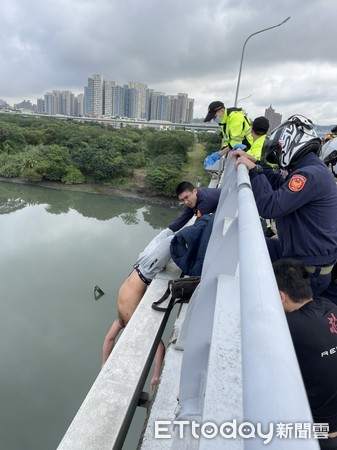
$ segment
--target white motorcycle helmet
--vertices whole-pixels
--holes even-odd
[[[262,161],[264,157],[266,161],[272,164],[278,164],[281,169],[289,169],[300,159],[309,152],[319,153],[321,142],[315,130],[312,122],[304,116],[298,115],[293,115],[273,130],[270,135],[269,139],[266,139],[262,152]]]
[[[323,145],[319,154],[320,159],[326,164],[332,164],[334,165],[337,161],[337,138],[335,138],[328,141]]]

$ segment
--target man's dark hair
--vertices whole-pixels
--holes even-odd
[[[261,131],[257,131],[253,129],[252,130],[256,135],[260,137],[266,134],[266,133]]]
[[[195,187],[189,182],[184,181],[180,183],[179,183],[176,188],[176,195],[177,197],[181,194],[186,191],[192,192]]]
[[[288,258],[276,261],[273,265],[275,277],[278,285],[279,290],[287,294],[292,301],[299,304],[302,300],[312,299],[313,295],[310,283],[310,276],[302,262]]]

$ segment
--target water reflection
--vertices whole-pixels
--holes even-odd
[[[60,191],[31,186],[0,183],[0,285],[1,291],[0,314],[0,357],[1,365],[0,394],[2,406],[0,410],[1,436],[1,448],[13,450],[42,450],[56,448],[100,370],[101,360],[101,346],[106,333],[116,315],[115,305],[118,288],[129,272],[138,254],[154,236],[177,216],[177,210],[118,197]],[[98,301],[94,300],[93,291],[96,284],[106,293]]]
[[[91,217],[101,220],[109,220],[114,217],[120,217],[127,224],[139,224],[137,213],[141,204],[146,208],[143,213],[143,219],[147,222],[155,229],[161,229],[166,218],[169,225],[172,215],[172,208],[170,205],[162,207],[155,206],[141,200],[137,200],[114,196],[114,202],[111,201],[111,196],[106,195],[88,194],[76,192],[48,189],[32,185],[25,185],[2,182],[0,184],[0,214],[8,214],[21,209],[27,206],[40,205],[45,205],[46,212],[57,215],[68,212],[73,209],[85,217]]]

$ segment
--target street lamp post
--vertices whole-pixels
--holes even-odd
[[[240,101],[246,100],[251,97],[252,97],[252,94],[249,94],[248,96],[241,98],[237,101],[237,105]]]
[[[254,36],[258,34],[272,29],[280,26],[287,22],[290,18],[290,16],[285,19],[285,20],[278,24],[255,32],[248,36],[244,43],[242,51],[242,52],[239,71],[237,85],[234,104],[235,108],[237,106],[237,102],[239,90],[241,75],[243,60],[246,45],[249,39]]]

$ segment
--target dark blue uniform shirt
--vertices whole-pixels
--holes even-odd
[[[197,188],[197,199],[196,206],[193,208],[185,207],[183,213],[173,222],[168,227],[174,232],[175,232],[181,229],[193,216],[195,213],[199,217],[205,214],[209,214],[215,212],[218,204],[221,191],[221,189],[215,188]]]
[[[250,178],[259,214],[265,218],[275,219],[283,257],[292,257],[301,260],[305,265],[320,266],[333,264],[337,258],[337,191],[335,179],[327,167],[312,151],[296,163],[285,179],[272,171],[268,171],[260,176],[255,168],[250,171]]]

